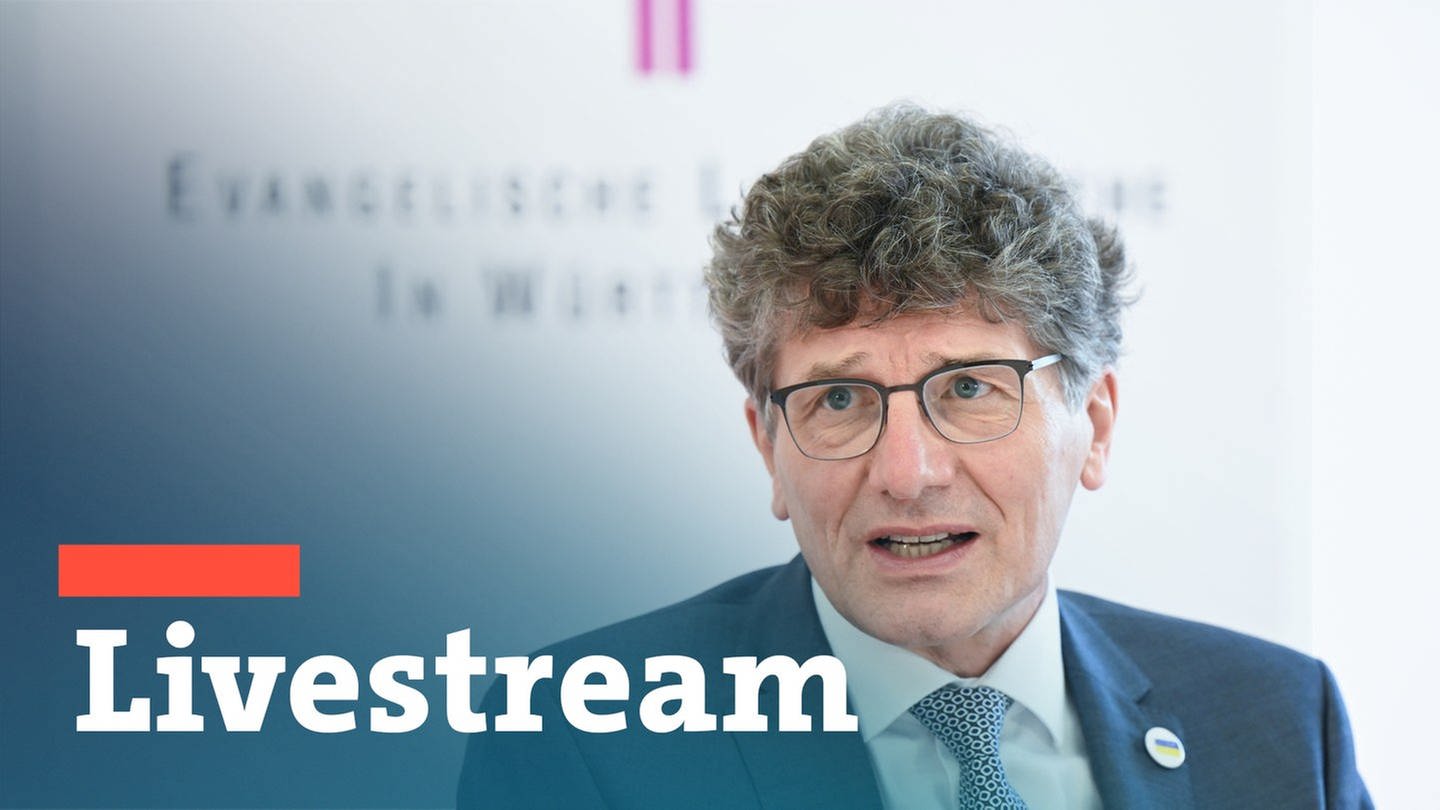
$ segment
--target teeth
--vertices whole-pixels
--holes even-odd
[[[944,532],[935,534],[923,536],[900,536],[896,535],[888,536],[886,539],[894,543],[898,543],[910,545],[937,542],[951,536]]]
[[[973,534],[952,535],[943,532],[924,536],[911,536],[891,535],[880,539],[891,553],[906,558],[920,558],[935,555],[962,541],[970,539]]]
[[[889,546],[889,550],[898,556],[909,558],[919,558],[931,556],[939,553],[956,544],[957,540],[950,535],[938,535],[938,540],[928,540],[924,542],[894,542]]]

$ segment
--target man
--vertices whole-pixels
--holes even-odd
[[[735,219],[717,229],[707,283],[729,361],[748,391],[745,418],[773,482],[773,514],[793,525],[802,555],[787,566],[747,575],[686,602],[556,646],[556,662],[606,653],[639,674],[646,656],[680,653],[703,663],[710,711],[731,712],[737,699],[721,674],[725,656],[835,656],[844,663],[859,732],[652,732],[632,722],[619,734],[596,734],[569,728],[553,683],[541,682],[532,697],[546,733],[490,733],[473,736],[461,783],[461,805],[974,808],[1366,807],[1371,803],[1355,767],[1347,719],[1332,676],[1314,659],[1258,640],[1053,589],[1048,573],[1074,489],[1104,483],[1117,407],[1116,361],[1126,278],[1122,247],[1115,232],[1084,216],[1055,170],[966,119],[892,106],[815,143],[754,184]],[[485,702],[493,714],[505,704],[495,688]]]

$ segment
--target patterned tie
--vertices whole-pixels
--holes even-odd
[[[999,751],[1000,733],[1012,698],[991,687],[960,687],[949,685],[931,693],[911,707],[910,712],[946,746],[958,761],[961,769],[958,794],[958,807],[962,810],[1026,810],[1026,805],[1007,780]]]

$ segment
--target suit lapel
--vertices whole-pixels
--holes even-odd
[[[860,733],[818,732],[822,715],[819,688],[806,689],[802,706],[813,722],[813,733],[773,731],[778,712],[778,696],[774,679],[767,679],[760,691],[760,712],[771,719],[772,731],[764,733],[735,732],[729,735],[735,742],[750,774],[762,808],[859,807],[881,807],[881,801],[871,762]],[[809,572],[798,555],[763,587],[751,604],[752,613],[743,626],[750,629],[732,654],[757,656],[786,655],[800,662],[815,656],[832,654],[819,623],[810,592]]]
[[[1185,731],[1178,718],[1153,700],[1150,680],[1082,605],[1062,591],[1059,600],[1066,688],[1080,718],[1092,773],[1105,807],[1165,807],[1169,810],[1189,810],[1195,807],[1188,766],[1168,770],[1155,763],[1147,752],[1144,739],[1149,728],[1164,727],[1184,740]],[[731,734],[749,773],[762,808],[832,807],[878,807],[882,804],[869,756],[859,733],[773,732]],[[742,626],[747,628],[732,655],[787,655],[799,661],[832,653],[821,629],[811,596],[808,570],[798,556],[762,587],[749,607],[751,614]],[[760,711],[773,720],[778,716],[778,697],[773,678],[761,687]],[[819,689],[807,689],[803,707],[818,725],[821,712]],[[729,710],[733,695],[717,694],[712,704]]]
[[[1160,725],[1185,740],[1178,718],[1153,703],[1150,680],[1076,599],[1061,591],[1059,600],[1062,634],[1062,653],[1068,694],[1079,715],[1091,770],[1105,807],[1139,807],[1192,808],[1194,804],[1188,765],[1171,770],[1155,763],[1146,751],[1145,736],[1149,729]]]

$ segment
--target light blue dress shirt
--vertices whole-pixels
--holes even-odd
[[[960,767],[945,746],[908,712],[911,705],[945,684],[984,685],[1000,690],[1014,699],[1001,734],[1001,758],[1010,782],[1032,810],[1099,810],[1100,798],[1090,772],[1078,716],[1066,694],[1057,597],[1051,583],[1035,616],[1001,657],[980,678],[960,678],[916,654],[873,638],[841,616],[812,578],[812,592],[820,621],[835,656],[845,664],[852,709],[859,719],[859,727],[874,766],[882,796],[892,810],[955,810]]]

